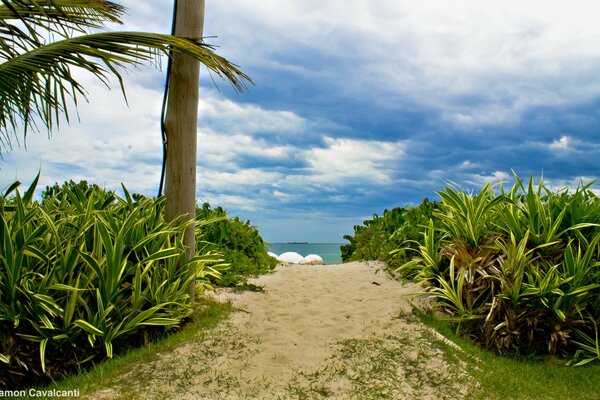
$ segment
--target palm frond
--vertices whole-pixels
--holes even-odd
[[[59,116],[64,114],[68,122],[67,104],[71,101],[76,107],[78,95],[85,97],[84,88],[72,77],[71,68],[81,68],[93,74],[106,84],[111,75],[118,79],[124,92],[120,68],[135,66],[153,59],[161,54],[168,54],[171,50],[186,54],[196,59],[219,77],[228,80],[237,91],[243,91],[247,82],[251,82],[250,78],[235,65],[214,53],[214,47],[196,40],[167,35],[139,32],[104,32],[65,39],[39,47],[10,59],[0,65],[0,148],[11,148],[11,136],[18,138],[16,131],[19,127],[24,128],[25,136],[29,127],[40,121],[50,130],[59,123]]]
[[[62,39],[71,37],[75,33],[87,33],[88,28],[101,28],[107,22],[122,24],[121,17],[124,11],[123,7],[110,1],[102,0],[0,0],[0,58],[9,59],[23,52],[42,45],[49,35],[56,36]]]

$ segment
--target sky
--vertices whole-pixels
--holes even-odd
[[[244,94],[237,94],[225,83],[202,71],[199,113],[197,199],[223,208],[258,227],[267,242],[307,241],[314,242],[343,242],[342,235],[351,234],[354,226],[387,208],[418,204],[424,198],[434,199],[448,181],[474,192],[488,181],[512,183],[512,170],[524,178],[532,174],[553,188],[575,187],[581,178],[586,182],[600,177],[600,24],[596,23],[600,8],[598,0],[507,0],[503,1],[459,0],[262,0],[207,0],[205,30],[206,42],[219,46],[216,52],[238,65],[255,81]],[[159,119],[165,71],[149,66],[127,72],[125,79],[128,103],[124,101],[115,80],[111,90],[87,75],[78,75],[88,91],[89,102],[79,105],[79,120],[63,125],[48,138],[46,132],[28,135],[26,148],[13,148],[0,164],[0,189],[19,179],[27,185],[41,169],[40,188],[55,182],[84,179],[117,190],[123,181],[129,191],[153,195],[157,192],[162,156]],[[129,11],[122,29],[169,33],[172,3],[164,0],[120,1]]]

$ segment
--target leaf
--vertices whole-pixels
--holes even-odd
[[[31,246],[28,246],[21,251],[25,255],[36,258],[40,260],[46,264],[49,260],[45,252],[35,247]]]
[[[107,358],[112,359],[113,357],[113,347],[111,342],[105,342],[104,344],[105,346]]]
[[[16,181],[10,185],[6,190],[4,194],[4,197],[7,197],[21,185],[21,183],[20,181]]]
[[[49,319],[45,314],[41,314],[40,316],[39,314],[39,318],[45,328],[49,330],[53,330],[56,329],[52,323]]]
[[[45,356],[48,339],[46,338],[40,342],[39,353],[40,351],[40,359],[43,373],[44,372],[46,372],[46,363]]]
[[[144,257],[143,263],[147,263],[163,259],[175,257],[181,255],[181,251],[179,249],[175,248],[169,248],[167,249],[162,249],[151,255],[145,258]]]
[[[62,113],[69,120],[67,98],[77,107],[77,96],[85,96],[84,89],[71,73],[71,68],[86,70],[106,84],[110,75],[122,82],[122,78],[117,68],[136,66],[144,62],[152,60],[160,54],[168,55],[172,50],[191,56],[203,64],[217,76],[228,80],[236,90],[243,91],[245,82],[252,82],[238,67],[213,52],[215,48],[200,41],[167,35],[142,32],[103,32],[63,39],[49,44],[42,44],[8,59],[0,65],[0,109],[4,111],[0,116],[0,134],[4,136],[3,145],[10,145],[11,133],[19,132],[19,126],[23,120],[26,135],[27,127],[39,121],[50,130],[59,122],[58,116]]]
[[[86,321],[79,319],[73,322],[75,323],[73,324],[81,328],[85,331],[91,334],[96,335],[100,335],[98,336],[104,335],[104,332],[100,330]]]
[[[40,172],[39,170],[36,176],[30,186],[24,194],[23,197],[23,202],[26,204],[30,204],[32,201],[35,190],[39,181],[40,176]]]
[[[563,311],[557,308],[554,308],[554,310],[558,317],[563,321],[567,320],[566,319],[566,317]]]
[[[17,333],[18,336],[26,340],[34,342],[39,342],[43,340],[43,338],[39,336],[37,336],[26,334]]]
[[[152,318],[144,321],[141,325],[158,326],[167,326],[174,325],[182,321],[178,320],[180,319],[170,318],[160,318],[156,317],[158,318]]]

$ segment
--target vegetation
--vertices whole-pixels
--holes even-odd
[[[227,282],[231,283],[270,267],[271,262],[256,229],[238,219],[229,220],[222,209],[211,210],[207,203],[199,212],[197,224],[202,242],[195,257],[186,261],[182,237],[189,223],[179,220],[167,223],[164,219],[164,197],[156,199],[131,194],[123,187],[124,197],[85,182],[71,182],[46,188],[40,201],[33,200],[37,179],[24,194],[19,193],[18,184],[12,185],[0,199],[0,387],[14,387],[39,380],[61,376],[68,372],[86,367],[178,328],[192,314],[194,307],[187,292],[191,283],[195,281],[199,292],[216,281],[225,267],[220,249],[235,262]],[[264,262],[257,266],[252,262],[263,258]],[[217,240],[216,244],[208,243],[207,238]]]
[[[212,281],[218,285],[227,286],[245,285],[248,277],[271,272],[277,264],[277,260],[268,255],[265,244],[256,227],[252,226],[249,221],[243,222],[238,217],[228,218],[225,210],[220,207],[212,209],[208,203],[204,203],[201,208],[197,207],[196,213],[198,221],[210,221],[210,223],[202,224],[200,228],[202,233],[196,248],[201,248],[222,254],[228,268],[221,271],[221,275],[218,280],[213,278]]]
[[[600,201],[587,185],[582,185],[573,193],[566,190],[554,192],[545,187],[541,181],[536,186],[531,177],[527,185],[515,175],[515,183],[509,192],[501,188],[497,195],[488,184],[476,196],[448,186],[440,194],[443,202],[423,232],[417,256],[397,269],[423,285],[426,293],[432,296],[438,309],[456,323],[457,329],[488,348],[500,353],[563,355],[577,365],[600,360],[598,329],[600,321]]]
[[[457,331],[470,337],[485,347],[501,354],[542,355],[558,355],[568,358],[571,364],[579,365],[600,360],[600,201],[590,188],[591,184],[582,184],[574,191],[552,191],[541,182],[534,184],[532,177],[527,184],[517,176],[510,191],[500,187],[496,193],[488,183],[476,194],[467,193],[459,188],[450,186],[439,192],[441,203],[423,202],[419,207],[394,209],[355,228],[355,235],[346,237],[351,243],[343,248],[344,260],[363,259],[380,259],[389,262],[403,278],[412,280],[424,286],[424,292],[433,298],[436,309],[456,326]]]
[[[538,399],[542,400],[574,398],[591,400],[600,398],[600,388],[597,384],[597,379],[600,372],[600,363],[590,364],[577,368],[566,368],[564,361],[556,357],[519,357],[515,355],[500,357],[479,347],[470,340],[457,334],[451,322],[440,318],[430,313],[425,314],[415,308],[412,313],[422,322],[434,328],[449,340],[433,342],[433,345],[442,349],[450,360],[454,361],[456,368],[466,372],[478,382],[479,393],[468,398],[479,399],[524,399],[531,400]]]
[[[387,262],[389,267],[393,269],[398,267],[413,257],[410,249],[418,249],[417,241],[421,238],[422,227],[432,216],[434,211],[439,207],[439,203],[424,199],[420,205],[415,207],[407,206],[394,208],[390,210],[384,210],[383,216],[373,215],[372,219],[363,221],[363,225],[354,225],[354,235],[345,235],[344,239],[351,243],[341,246],[342,262],[361,260],[381,260]]]
[[[230,303],[223,303],[201,297],[190,319],[181,329],[174,333],[160,338],[156,341],[142,347],[127,349],[126,353],[119,355],[109,362],[96,364],[89,369],[43,386],[39,386],[39,390],[47,390],[66,391],[76,389],[81,389],[81,396],[89,396],[96,391],[110,390],[121,383],[124,378],[135,374],[136,383],[148,388],[155,377],[150,374],[138,374],[141,365],[148,365],[157,360],[157,354],[167,354],[188,343],[202,340],[207,335],[209,330],[216,327],[218,323],[226,319],[234,309]],[[137,397],[144,397],[148,398],[149,394],[137,392],[118,397],[129,399]],[[207,345],[206,353],[213,353]]]
[[[236,91],[242,91],[246,82],[251,82],[250,78],[235,65],[214,53],[214,48],[195,35],[181,35],[189,37],[142,32],[109,32],[101,31],[107,24],[121,24],[125,8],[116,3],[106,0],[3,0],[0,4],[0,151],[10,150],[15,139],[19,144],[21,136],[25,139],[30,129],[40,123],[48,129],[48,133],[64,119],[69,123],[69,107],[77,107],[79,98],[87,99],[85,89],[76,77],[76,71],[86,71],[107,85],[111,76],[117,78],[124,96],[125,92],[122,73],[127,67],[135,67],[145,62],[159,61],[162,54],[169,57],[169,71],[172,58],[184,62],[200,62],[216,75],[227,80]],[[193,196],[188,198],[192,204],[191,214],[180,210],[171,192],[166,207],[168,221],[175,223],[174,219],[181,214],[193,216]],[[193,258],[195,232],[188,223],[188,229],[184,237],[188,251],[187,258]],[[181,192],[180,182],[169,182],[168,186],[173,193]],[[167,160],[171,160],[181,155],[175,152]],[[164,129],[169,125],[168,118],[162,124]],[[178,31],[184,32],[185,20]],[[169,78],[168,87],[173,82]],[[167,133],[163,130],[163,140]]]

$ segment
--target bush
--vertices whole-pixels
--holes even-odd
[[[540,182],[535,186],[531,177],[526,187],[520,178],[515,175],[515,183],[509,192],[502,189],[497,195],[488,184],[475,196],[454,187],[447,187],[439,193],[442,200],[441,208],[433,212],[428,228],[422,233],[417,256],[400,267],[399,272],[411,276],[425,287],[425,291],[435,299],[437,308],[457,324],[457,328],[483,345],[500,353],[561,354],[579,364],[600,360],[598,329],[600,319],[600,201],[590,188],[590,184],[580,186],[573,194],[566,190],[553,192]]]
[[[227,286],[245,285],[248,277],[271,272],[277,264],[277,260],[269,256],[264,242],[257,229],[248,222],[242,222],[238,217],[229,218],[224,210],[220,207],[212,209],[208,203],[204,203],[202,207],[197,207],[196,215],[199,221],[213,221],[199,225],[201,233],[197,247],[221,253],[229,267],[221,271],[222,275],[216,284]]]
[[[381,217],[374,213],[372,219],[363,221],[363,225],[354,225],[354,235],[345,235],[344,239],[351,243],[341,246],[342,258],[344,262],[359,260],[378,260],[385,261],[390,268],[398,267],[410,259],[412,255],[409,250],[417,248],[416,242],[420,239],[420,235],[435,209],[439,207],[439,203],[424,199],[420,205],[415,207],[399,207],[384,211]]]
[[[130,346],[139,345],[167,330],[177,327],[193,312],[187,288],[196,280],[199,289],[217,274],[211,267],[220,259],[208,250],[186,261],[182,237],[187,224],[181,221],[165,222],[163,218],[163,198],[135,200],[126,190],[123,198],[93,185],[69,183],[46,189],[41,203],[32,199],[37,179],[22,196],[14,184],[0,199],[0,387],[14,387],[60,376],[71,370],[88,366],[93,362],[108,358]]]

